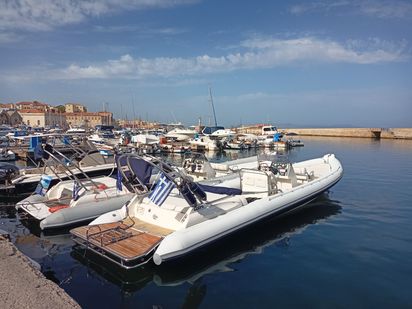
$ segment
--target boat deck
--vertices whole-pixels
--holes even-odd
[[[78,227],[70,231],[76,242],[85,247],[91,249],[95,252],[115,262],[121,266],[127,268],[135,267],[147,261],[151,254],[165,236],[174,231],[166,229],[132,218],[120,222],[105,224]]]

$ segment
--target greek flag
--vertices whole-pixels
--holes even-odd
[[[73,188],[72,197],[75,202],[79,197],[79,192],[81,188],[80,184],[76,181],[75,180],[73,184]]]
[[[173,182],[168,179],[164,174],[161,174],[161,175],[155,185],[154,190],[150,193],[149,198],[153,203],[159,206],[161,206],[175,186]]]

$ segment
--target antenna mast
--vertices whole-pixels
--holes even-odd
[[[211,88],[209,85],[209,90],[210,100],[212,108],[214,119],[215,125],[217,128],[217,122],[215,110],[213,101]]]

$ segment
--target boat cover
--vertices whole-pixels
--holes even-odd
[[[214,186],[202,184],[198,184],[201,189],[203,189],[203,191],[217,194],[232,195],[241,195],[242,193],[241,189],[225,187],[218,186]]]
[[[153,166],[144,160],[138,157],[124,155],[118,157],[116,161],[118,166],[118,169],[122,171],[124,175],[129,181],[133,181],[135,176],[142,184],[146,185],[149,184],[152,173]]]

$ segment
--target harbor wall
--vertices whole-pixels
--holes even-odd
[[[31,261],[14,246],[5,236],[0,233],[0,308],[17,309],[25,308],[36,309],[80,309],[81,307],[61,288],[58,285],[44,277],[40,270],[33,266],[33,262]]]
[[[281,132],[286,133],[295,133],[301,136],[314,136],[337,137],[346,137],[369,138],[396,139],[412,139],[412,128],[282,128],[278,128]],[[235,130],[239,133],[261,134],[261,127],[257,126],[251,126],[238,128]]]
[[[290,128],[283,130],[286,132],[293,132],[299,135],[304,136],[316,136],[339,137],[347,137],[370,138],[395,139],[412,139],[412,128]]]

